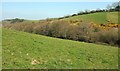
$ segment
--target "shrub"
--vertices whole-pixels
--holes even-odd
[[[87,42],[94,43],[106,43],[112,45],[120,44],[119,43],[120,40],[118,38],[118,28],[112,27],[111,28],[106,30],[107,29],[103,29],[92,23],[84,22],[83,20],[81,23],[81,20],[72,20],[68,21],[62,20],[56,20],[52,21],[54,20],[48,21],[45,20],[40,22],[35,23],[25,22],[21,22],[13,24],[4,24],[3,26],[6,28],[14,29],[16,30],[23,31],[27,32],[32,33],[43,35],[54,37],[66,39],[69,39],[74,40]],[[106,27],[105,25],[104,27]]]
[[[97,38],[93,41],[105,43],[112,45],[115,45],[118,40],[118,30],[119,29],[115,28],[116,29],[112,28],[109,30],[105,30],[107,31],[103,30],[99,31],[100,32],[95,33],[95,38]]]

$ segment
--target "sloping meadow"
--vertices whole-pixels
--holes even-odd
[[[13,30],[3,29],[2,40],[2,68],[5,69],[62,69],[84,69],[118,69],[118,48],[116,48],[112,46],[99,45],[90,43],[81,42],[69,40],[55,38],[43,36],[41,35],[32,34],[18,31]]]

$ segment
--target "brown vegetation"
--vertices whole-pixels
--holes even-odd
[[[105,25],[101,24],[97,24],[85,22],[82,21],[82,22],[78,20],[73,21],[71,20],[72,21],[58,20],[49,20],[51,21],[45,20],[47,21],[44,21],[36,23],[27,23],[21,22],[13,24],[3,24],[3,27],[11,29],[15,29],[15,30],[27,32],[32,33],[43,35],[46,35],[47,36],[59,38],[66,39],[81,41],[93,43],[106,43],[112,45],[117,45],[119,40],[118,39],[118,28],[120,25],[116,24],[107,24]]]

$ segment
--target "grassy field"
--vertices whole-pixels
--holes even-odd
[[[112,22],[115,23],[119,23],[120,24],[118,21],[118,12],[111,12],[107,14],[107,19]]]
[[[2,30],[0,25],[0,70],[2,70]],[[1,25],[1,24],[0,24]]]
[[[48,68],[52,69],[57,68],[66,68],[71,69],[69,68],[90,69],[96,69],[94,68],[102,69],[106,68],[113,69],[118,68],[118,48],[116,47],[110,46],[100,45],[89,43],[75,41],[59,39],[55,38],[49,37],[33,34],[17,31],[13,30],[3,29],[2,40],[3,44],[2,45],[2,66],[3,64],[2,68],[7,69],[18,69],[18,68],[22,69],[22,68],[26,69],[30,68],[31,69],[36,68],[34,69],[41,68]]]
[[[101,13],[96,13],[83,15],[73,16],[75,17],[66,18],[66,20],[78,20],[76,19],[90,22],[93,22],[97,24],[106,24],[107,23],[107,19],[108,20],[113,23],[118,23],[118,12],[99,12]]]
[[[91,22],[97,24],[104,24],[109,23],[106,21],[110,21],[112,23],[119,24],[118,21],[118,12],[97,12],[99,13],[88,14],[75,16],[67,18],[62,19],[65,20],[69,20],[67,21],[74,20],[82,20],[84,22]],[[27,20],[23,21],[23,23],[27,23],[30,24],[31,22],[31,24],[35,23],[39,23],[41,20]],[[51,19],[53,18],[48,18],[51,20],[57,20],[57,18]],[[4,22],[7,23],[11,23],[9,22]],[[44,20],[42,20],[42,21],[43,21]]]

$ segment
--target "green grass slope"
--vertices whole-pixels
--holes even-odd
[[[2,70],[2,30],[0,26],[0,70]],[[1,24],[0,23],[0,25],[1,25]]]
[[[78,20],[76,19],[90,22],[93,22],[97,24],[103,24],[107,23],[107,19],[108,20],[113,23],[118,23],[118,12],[100,12],[98,13],[88,14],[84,15],[80,15],[67,18],[64,20]]]
[[[60,68],[58,69],[65,68],[70,68],[89,69],[96,68],[101,69],[106,68],[113,69],[118,68],[118,48],[110,46],[99,45],[95,44],[80,42],[68,40],[59,39],[55,38],[49,37],[33,34],[22,32],[12,30],[4,29],[3,28],[2,41],[2,68],[6,69],[10,68],[11,69],[18,69],[16,68],[26,69],[31,68],[29,69],[38,68]]]

